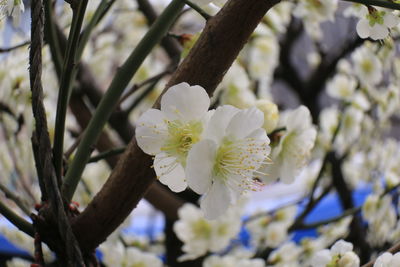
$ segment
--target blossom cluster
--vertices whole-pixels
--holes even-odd
[[[222,106],[214,110],[209,111],[210,100],[205,90],[199,86],[190,86],[184,82],[168,89],[161,99],[161,110],[151,109],[145,112],[138,120],[136,130],[136,138],[139,146],[145,152],[154,156],[154,169],[160,181],[176,192],[183,191],[188,186],[197,193],[205,194],[201,202],[201,206],[207,218],[218,218],[240,195],[248,190],[258,190],[262,173],[258,170],[265,164],[270,151],[268,136],[262,126],[264,122],[263,113],[255,108],[241,110],[229,105]],[[260,178],[255,178],[256,173]]]

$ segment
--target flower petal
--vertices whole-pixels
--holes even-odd
[[[214,165],[214,161],[216,149],[216,143],[210,140],[203,140],[193,146],[189,152],[187,159],[186,165],[186,169],[187,181],[190,188],[194,191],[199,194],[204,194],[210,187],[212,183],[212,169]]]
[[[399,17],[398,17],[391,13],[386,13],[383,18],[384,20],[384,25],[389,28],[390,28],[394,27],[398,25],[400,21]]]
[[[247,137],[250,134],[257,129],[262,127],[264,120],[264,115],[258,108],[253,107],[248,109],[242,110],[235,114],[229,124],[226,130],[226,134],[231,134],[239,139]]]
[[[212,184],[210,189],[204,196],[201,200],[200,205],[206,219],[215,219],[224,213],[228,209],[231,199],[230,192],[226,185],[219,180],[214,180],[214,183]]]
[[[205,114],[208,110],[210,103],[210,99],[206,91],[200,86],[191,86],[186,83],[180,83],[169,88],[167,92],[163,96],[161,100],[161,111],[165,113],[168,118],[172,120],[178,119],[180,120],[187,121],[201,119]]]
[[[358,34],[361,38],[368,38],[370,34],[370,28],[369,23],[367,19],[360,19],[358,23],[357,22],[356,30]]]
[[[180,192],[186,189],[187,185],[185,178],[185,173],[183,168],[181,164],[177,162],[177,158],[168,156],[166,153],[160,153],[155,156],[154,163],[154,168],[157,175],[161,183],[167,185],[172,191],[176,192]]]
[[[205,131],[204,138],[212,139],[213,140],[218,143],[219,143],[224,136],[225,136],[225,132],[228,125],[233,116],[240,111],[239,109],[234,107],[230,105],[223,105],[225,106],[218,107],[213,114],[208,123],[208,125]]]
[[[136,126],[135,135],[137,142],[138,146],[147,154],[154,155],[160,152],[160,150],[164,143],[167,136],[166,126],[164,122],[165,118],[164,114],[160,111],[155,109],[150,109],[143,113],[139,119]]]
[[[286,124],[287,132],[289,132],[293,130],[300,131],[309,128],[312,123],[311,122],[311,117],[310,112],[308,108],[303,105],[291,111],[287,114],[286,120]]]
[[[371,29],[370,35],[373,40],[383,39],[387,37],[389,33],[388,28],[383,25],[376,23],[375,24]]]

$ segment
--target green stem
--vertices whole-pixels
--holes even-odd
[[[173,0],[166,8],[149,30],[122,66],[118,70],[106,93],[99,104],[90,122],[85,130],[83,138],[79,146],[75,156],[66,174],[62,190],[64,196],[67,200],[71,200],[78,184],[82,173],[90,155],[92,145],[97,141],[102,129],[108,120],[116,105],[121,95],[133,76],[156,44],[164,37],[175,20],[179,15],[184,5],[183,0]]]
[[[119,147],[121,148],[117,148],[113,149],[100,153],[99,154],[95,156],[90,158],[88,161],[88,163],[92,163],[106,158],[109,157],[123,153],[125,151],[126,147]]]
[[[56,72],[58,77],[61,77],[62,69],[62,58],[60,45],[58,41],[57,32],[55,27],[56,25],[54,21],[54,15],[52,5],[52,1],[50,0],[45,0],[44,2],[45,20],[45,34],[46,40],[49,45],[51,51],[52,57]]]
[[[73,15],[71,28],[68,40],[66,53],[64,59],[64,64],[61,77],[59,94],[58,99],[56,116],[54,144],[53,151],[55,172],[58,179],[62,177],[63,147],[64,141],[65,121],[68,104],[69,99],[73,82],[77,72],[76,64],[77,66],[77,51],[80,33],[88,0],[80,0],[76,10],[73,10]]]
[[[25,233],[32,237],[33,237],[34,233],[33,226],[27,221],[12,211],[7,205],[0,201],[0,214],[1,214],[14,225],[20,230]]]
[[[391,1],[385,0],[344,0],[342,1],[357,3],[365,5],[370,5],[382,7],[396,10],[400,10],[400,4]]]
[[[85,29],[82,31],[77,52],[77,58],[81,58],[82,54],[92,32],[95,27],[101,20],[105,15],[111,7],[115,1],[116,0],[102,0]]]
[[[186,4],[198,13],[206,20],[210,19],[212,16],[210,15],[197,5],[191,1],[187,0],[184,0]]]

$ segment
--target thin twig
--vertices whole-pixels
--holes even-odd
[[[154,90],[158,82],[159,81],[155,81],[147,87],[139,96],[135,99],[134,100],[124,111],[128,114],[138,106],[142,101],[145,98]]]
[[[27,221],[18,215],[13,211],[7,205],[0,201],[0,214],[1,214],[21,231],[32,237],[34,236],[33,226]]]
[[[22,43],[11,47],[4,48],[0,48],[0,53],[3,53],[10,52],[19,48],[21,48],[25,46],[30,44],[30,41],[26,41]]]
[[[93,163],[103,159],[105,159],[112,156],[118,155],[124,152],[126,148],[127,147],[119,147],[121,148],[117,148],[106,151],[98,154],[98,155],[91,157],[88,161],[88,163]]]
[[[0,190],[4,193],[5,197],[13,201],[25,214],[29,216],[31,212],[29,208],[29,206],[24,199],[21,198],[13,192],[7,188],[7,187],[0,183]]]
[[[74,142],[67,150],[64,154],[64,157],[68,160],[69,158],[78,146],[82,138],[82,132],[75,140]]]
[[[117,105],[118,106],[120,105],[135,92],[144,86],[148,84],[150,84],[154,82],[157,82],[163,78],[163,77],[172,72],[171,68],[167,68],[167,70],[162,71],[162,72],[147,79],[141,82],[142,83],[135,84],[123,95]]]
[[[203,17],[206,21],[210,19],[212,16],[210,15],[196,4],[189,0],[184,0],[185,3],[198,13]]]

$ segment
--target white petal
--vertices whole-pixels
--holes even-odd
[[[206,91],[200,86],[191,86],[186,83],[180,83],[169,88],[167,92],[162,96],[161,103],[161,110],[165,113],[168,118],[173,120],[176,119],[187,121],[201,119],[205,114],[208,110],[210,103],[210,99]]]
[[[213,141],[209,140],[203,140],[193,146],[189,152],[187,159],[186,167],[186,171],[187,181],[190,188],[194,191],[199,194],[204,194],[210,188],[212,181],[212,170],[214,165],[214,161],[216,149],[216,145]]]
[[[177,159],[173,157],[168,157],[167,153],[160,153],[155,156],[154,164],[154,168],[156,173],[159,178],[160,182],[168,186],[172,191],[176,192],[180,192],[186,189],[187,185],[185,177],[185,173],[183,168],[181,164],[177,163]]]
[[[371,38],[374,40],[383,39],[387,37],[389,33],[389,32],[386,26],[376,23],[375,24],[371,29]]]
[[[233,116],[240,111],[240,110],[230,105],[223,105],[225,106],[218,107],[210,119],[206,130],[205,131],[204,138],[212,139],[213,140],[218,143],[219,143],[224,136],[225,136],[225,132],[228,125]]]
[[[390,28],[394,27],[398,25],[400,20],[399,17],[396,16],[391,13],[388,13],[383,16],[384,21],[384,25],[389,28]]]
[[[246,137],[254,131],[259,128],[261,128],[264,122],[264,115],[258,108],[253,107],[248,109],[242,110],[235,114],[229,124],[226,130],[226,134],[231,134],[239,139]]]
[[[360,19],[358,23],[357,22],[356,30],[358,34],[361,38],[368,38],[370,34],[370,26],[368,20],[364,19]]]
[[[224,213],[228,209],[231,199],[229,190],[226,185],[219,181],[220,180],[215,180],[210,189],[204,196],[201,200],[200,205],[204,213],[205,218],[210,219],[215,219]]]
[[[294,130],[301,130],[310,127],[311,123],[311,117],[310,112],[308,108],[304,106],[301,106],[296,109],[291,111],[290,112],[286,118],[286,127],[288,132]]]
[[[141,115],[137,123],[135,134],[138,146],[146,153],[152,155],[159,153],[161,148],[165,141],[167,134],[166,127],[164,121],[165,117],[161,111],[154,109],[150,109]]]
[[[282,164],[280,167],[280,176],[279,174],[280,181],[286,184],[289,184],[293,182],[296,177],[299,173],[299,170],[295,163],[295,159],[293,159],[288,156],[287,158],[283,159]]]

